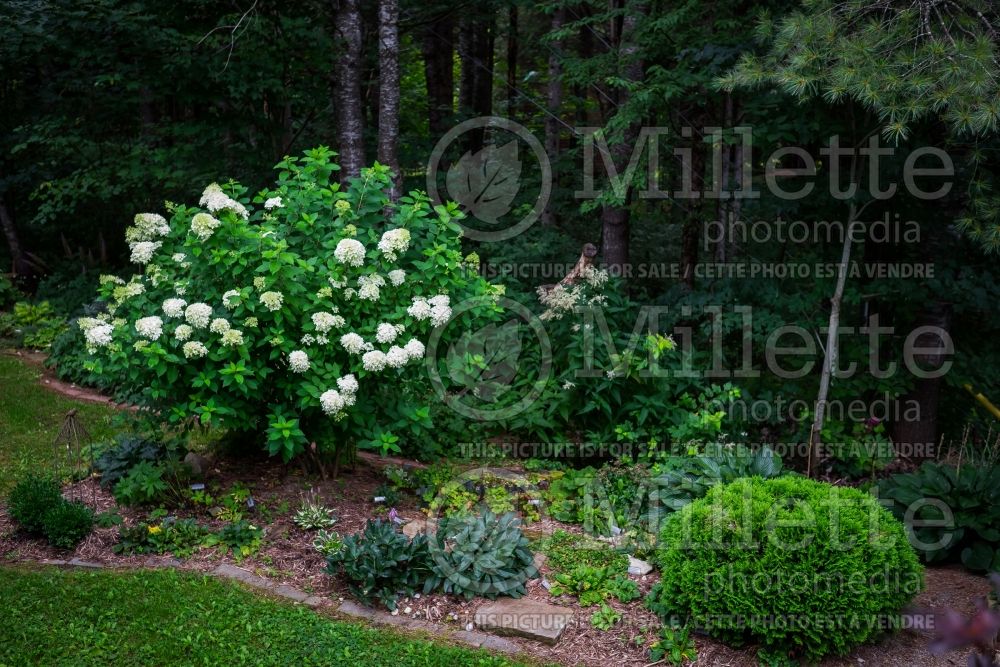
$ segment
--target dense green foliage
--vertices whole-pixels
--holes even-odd
[[[879,486],[881,494],[892,501],[891,510],[904,522],[919,555],[929,563],[956,561],[975,571],[1000,571],[1000,466],[967,464],[960,468],[926,461],[916,472],[893,475]]]
[[[84,503],[77,501],[63,501],[57,503],[46,512],[43,518],[43,532],[49,543],[56,548],[65,549],[72,549],[91,532],[94,524],[94,518],[93,511]]]
[[[445,517],[438,522],[436,529],[429,537],[432,576],[427,579],[424,589],[426,593],[439,588],[445,593],[463,595],[468,599],[477,596],[493,599],[499,596],[520,597],[525,594],[527,581],[539,575],[533,563],[533,555],[528,546],[528,540],[521,531],[521,521],[511,512],[498,516],[488,510],[477,516]]]
[[[363,532],[343,537],[341,549],[327,557],[327,571],[332,574],[343,573],[348,580],[352,593],[360,600],[368,604],[378,601],[390,609],[395,609],[397,596],[402,593],[413,594],[423,585],[430,573],[428,544],[426,535],[418,534],[412,541],[398,531],[393,523],[380,520],[369,520]]]
[[[842,655],[878,634],[881,623],[891,621],[922,587],[922,569],[900,523],[872,497],[854,489],[836,487],[802,478],[789,477],[767,480],[749,478],[713,488],[707,495],[676,512],[663,527],[656,559],[663,577],[649,596],[649,605],[663,618],[676,615],[731,641],[754,640],[767,649],[811,661],[829,654]]]
[[[7,499],[7,504],[10,515],[26,532],[38,534],[42,532],[45,524],[44,518],[48,511],[60,504],[63,500],[59,483],[51,478],[32,474],[23,478],[14,486]]]
[[[295,664],[314,666],[347,663],[386,667],[465,665],[512,665],[514,661],[475,650],[458,648],[398,634],[390,630],[330,620],[308,608],[266,598],[213,578],[166,570],[141,571],[130,573],[48,569],[36,571],[5,567],[0,570],[0,594],[7,606],[8,621],[0,627],[0,661],[9,664],[39,664],[72,667],[114,664],[129,667],[153,664],[173,667],[198,663],[264,666]]]

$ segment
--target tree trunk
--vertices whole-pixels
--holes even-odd
[[[619,206],[603,205],[601,214],[602,230],[602,251],[605,263],[612,272],[627,276],[629,257],[629,201],[632,189],[630,184],[624,199]],[[637,57],[638,47],[634,40],[636,29],[648,10],[644,3],[637,3],[632,6],[632,11],[623,17],[621,24],[618,55],[622,76],[626,81],[641,82],[644,71],[642,60]],[[609,148],[611,156],[619,174],[623,174],[638,136],[640,127],[637,121],[630,124],[623,132],[620,140]],[[627,93],[621,92],[617,101],[620,108],[627,100]]]
[[[380,0],[379,9],[379,78],[378,161],[391,169],[393,174],[393,184],[388,195],[391,201],[396,201],[401,194],[402,184],[398,155],[399,133],[400,80],[399,67],[399,44],[398,23],[399,13],[398,0]]]
[[[427,94],[427,107],[429,132],[432,139],[440,138],[446,131],[445,123],[454,113],[453,89],[454,85],[453,63],[454,47],[454,20],[451,14],[445,14],[429,23],[423,34],[422,45]]]
[[[336,34],[339,50],[336,67],[337,78],[334,84],[338,122],[338,138],[340,150],[341,181],[358,176],[365,162],[364,151],[362,99],[361,84],[362,56],[362,21],[358,0],[340,0],[340,6],[336,18]]]
[[[512,120],[516,118],[516,110],[518,94],[517,87],[518,33],[518,5],[511,5],[508,14],[508,27],[506,61],[507,107],[508,118]]]
[[[459,97],[459,105],[463,112],[475,117],[483,117],[492,115],[494,48],[493,17],[466,19],[461,22],[459,40],[459,53],[461,60],[461,75]],[[485,128],[478,128],[468,133],[469,141],[468,149],[474,152],[480,150],[484,145]]]
[[[893,432],[896,445],[921,445],[926,455],[930,455],[938,437],[937,413],[943,377],[925,378],[915,378],[913,389],[898,399],[900,419],[894,423]],[[914,360],[919,367],[926,371],[938,371],[946,359],[944,344],[939,336],[931,333],[916,337],[915,346],[921,348],[936,348],[936,352],[914,355]],[[919,314],[918,326],[932,326],[949,333],[951,328],[951,305],[944,302],[933,302],[925,305]],[[907,419],[908,407],[915,404],[919,412],[916,419]],[[912,447],[911,451],[920,452],[919,447]]]
[[[549,113],[545,120],[545,150],[551,164],[555,164],[558,158],[560,150],[560,124],[559,120],[562,103],[562,67],[561,56],[562,40],[556,40],[550,44],[550,48],[548,60],[547,105]],[[560,7],[553,11],[550,31],[555,32],[561,29],[565,19],[565,7]],[[551,197],[542,215],[542,225],[554,226],[557,222]]]
[[[0,195],[0,221],[9,250],[12,262],[11,270],[14,276],[30,275],[34,273],[29,264],[20,242],[14,220],[7,207],[5,198]]]

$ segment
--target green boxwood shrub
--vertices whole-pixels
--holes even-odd
[[[59,484],[51,478],[35,476],[28,476],[18,482],[10,494],[8,500],[8,508],[10,516],[28,533],[39,534],[43,533],[44,517],[48,511],[62,502],[61,490]]]
[[[923,586],[922,569],[900,523],[872,497],[855,489],[837,487],[803,478],[787,477],[769,480],[746,478],[712,488],[707,495],[670,516],[661,529],[657,559],[663,578],[649,595],[649,606],[662,617],[677,615],[714,635],[730,642],[756,641],[765,649],[796,659],[815,660],[829,654],[841,655],[876,635]]]
[[[92,510],[81,502],[62,500],[46,512],[43,518],[43,531],[50,544],[55,547],[65,549],[72,549],[92,531],[94,519]]]

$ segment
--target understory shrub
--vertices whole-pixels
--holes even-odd
[[[119,541],[112,547],[116,553],[129,554],[139,554],[152,553],[159,554],[170,553],[179,558],[189,557],[199,548],[205,545],[210,531],[193,519],[179,519],[175,517],[167,517],[159,523],[141,522],[131,527],[119,526]]]
[[[1000,571],[1000,466],[966,465],[959,469],[951,465],[926,462],[916,472],[894,475],[880,485],[881,494],[893,501],[892,510],[897,517],[906,522],[906,530],[922,558],[928,563],[958,561],[972,571]]]
[[[56,313],[49,302],[43,301],[36,304],[25,302],[19,302],[15,304],[11,312],[0,315],[0,338],[13,338],[17,345],[37,349],[44,349],[49,347],[55,338],[61,334],[67,327],[66,319]]]
[[[8,510],[12,519],[18,523],[25,532],[33,534],[42,534],[44,527],[44,518],[47,512],[58,505],[63,501],[59,484],[51,478],[39,476],[29,475],[17,483],[10,493],[8,500]]]
[[[377,600],[390,609],[396,609],[396,600],[399,594],[413,594],[426,580],[430,574],[428,542],[425,535],[419,533],[412,541],[396,530],[392,522],[369,519],[363,532],[343,537],[341,548],[327,557],[327,572],[331,574],[343,573],[348,581],[351,592],[361,601],[368,605]]]
[[[511,511],[498,517],[488,510],[479,516],[459,516],[442,518],[429,539],[430,565],[433,574],[425,582],[424,591],[428,592],[441,588],[445,593],[463,595],[467,600],[477,595],[493,599],[498,596],[521,597],[526,593],[526,582],[539,576],[527,539],[522,532],[520,520]]]
[[[539,546],[541,551],[547,555],[547,566],[558,572],[566,572],[579,565],[584,565],[606,569],[613,575],[626,575],[628,568],[628,556],[615,550],[609,545],[589,537],[576,535],[563,530],[556,530],[549,536],[543,539]]]
[[[101,472],[101,485],[107,487],[112,487],[127,474],[133,467],[142,462],[148,462],[155,463],[165,459],[168,455],[166,447],[160,442],[142,437],[134,434],[118,434],[112,444],[107,447],[95,462],[95,467]]]
[[[94,515],[91,509],[81,502],[62,500],[47,511],[43,518],[43,531],[47,539],[52,546],[63,549],[72,549],[92,531],[94,520]]]
[[[376,164],[341,190],[330,150],[320,147],[279,163],[277,184],[251,198],[237,182],[206,187],[197,207],[166,203],[169,220],[157,213],[140,213],[126,232],[132,260],[142,271],[127,281],[115,276],[102,276],[101,291],[107,312],[77,321],[94,356],[89,368],[98,373],[124,378],[146,406],[158,409],[174,425],[209,424],[251,432],[257,437],[246,439],[289,461],[315,442],[318,456],[335,455],[340,443],[367,442],[398,452],[402,435],[435,433],[424,408],[431,392],[404,391],[417,376],[406,370],[422,367],[429,331],[451,319],[452,307],[468,298],[476,299],[470,312],[491,319],[500,311],[494,298],[501,292],[468,269],[462,255],[457,204],[435,205],[421,192],[390,202],[384,193],[391,184],[389,169]],[[396,435],[378,429],[391,426]]]
[[[786,477],[769,480],[746,478],[712,488],[704,498],[695,501],[673,514],[662,527],[657,559],[663,577],[647,598],[650,608],[662,617],[686,619],[714,635],[735,643],[750,640],[794,658],[812,661],[829,654],[843,655],[881,630],[922,587],[922,569],[900,523],[871,496],[855,489],[837,487],[803,478]]]

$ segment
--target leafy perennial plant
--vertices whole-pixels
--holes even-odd
[[[167,202],[170,220],[156,213],[138,214],[126,233],[132,259],[143,271],[127,281],[113,276],[103,276],[101,291],[107,312],[79,321],[98,374],[112,374],[143,393],[145,404],[161,411],[174,424],[215,424],[267,434],[268,452],[290,460],[314,441],[323,454],[331,443],[373,431],[373,394],[400,386],[400,375],[423,362],[428,332],[450,320],[453,303],[479,296],[476,312],[489,316],[495,309],[492,286],[464,269],[457,218],[462,216],[454,204],[433,206],[427,196],[416,192],[391,204],[383,193],[390,183],[388,169],[376,164],[343,189],[330,181],[337,168],[328,149],[318,148],[280,163],[277,184],[250,200],[240,184],[209,185],[196,208]]]

